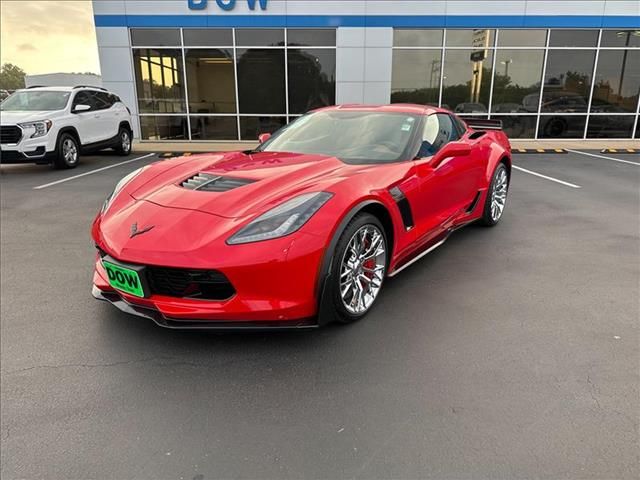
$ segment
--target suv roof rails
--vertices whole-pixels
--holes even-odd
[[[108,90],[102,87],[95,86],[89,85],[77,85],[73,87],[74,91],[75,89],[84,88],[91,88],[96,89],[107,92]]]
[[[45,87],[44,85],[31,85],[33,86],[26,87],[26,89],[42,88],[46,88]]]

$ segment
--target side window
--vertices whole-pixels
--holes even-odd
[[[96,92],[92,92],[93,100],[97,110],[103,110],[108,109],[114,104],[110,99],[110,95],[105,92]]]
[[[459,139],[460,135],[457,128],[454,123],[453,119],[448,114],[431,114],[426,120],[423,134],[422,143],[418,156],[423,157],[432,156],[448,143]]]
[[[88,91],[80,91],[75,95],[72,107],[74,110],[77,105],[88,105],[92,107],[92,110],[95,109],[94,105],[91,99]]]
[[[466,133],[467,129],[465,124],[459,117],[455,116],[453,116],[453,121],[457,128],[459,138],[460,138]]]

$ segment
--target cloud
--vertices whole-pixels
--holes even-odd
[[[29,43],[24,43],[17,46],[17,50],[21,52],[36,51],[37,51],[37,48],[33,45]]]

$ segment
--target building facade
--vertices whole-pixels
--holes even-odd
[[[255,140],[258,134],[276,129],[313,108],[336,103],[362,103],[373,104],[406,102],[444,106],[464,116],[500,119],[511,138],[534,139],[640,139],[640,0],[365,0],[93,0],[94,12],[104,87],[118,93],[135,115],[135,136],[148,141]]]

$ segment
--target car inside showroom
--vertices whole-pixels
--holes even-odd
[[[105,87],[118,93],[135,111],[135,136],[144,141],[214,141],[255,140],[259,133],[272,132],[313,108],[335,104],[419,103],[440,106],[469,117],[502,120],[506,133],[513,139],[639,139],[638,119],[640,79],[640,4],[636,1],[597,1],[563,2],[538,0],[474,2],[470,1],[363,1],[187,0],[146,2],[128,1],[94,1],[95,22]]]

